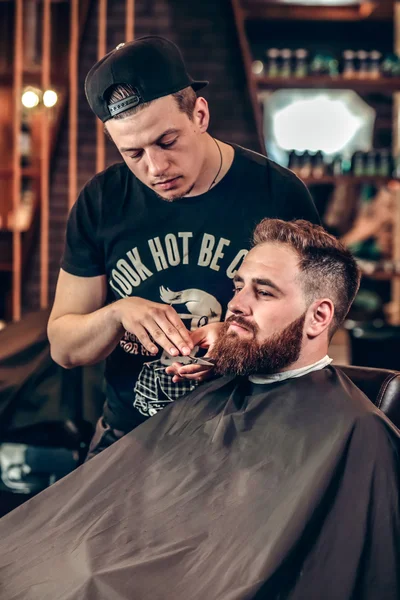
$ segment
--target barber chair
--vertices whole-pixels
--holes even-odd
[[[88,412],[84,403],[86,373],[80,368],[65,370],[55,364],[51,357],[46,331],[48,311],[39,311],[26,316],[19,322],[8,325],[0,334],[0,516],[47,487],[73,470],[83,462],[93,433],[93,423],[87,420]]]
[[[400,371],[378,368],[351,366],[338,366],[336,367],[341,370],[393,423],[396,427],[400,429]]]

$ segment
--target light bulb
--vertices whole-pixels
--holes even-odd
[[[43,102],[45,106],[49,108],[54,106],[57,102],[58,101],[58,97],[57,93],[53,90],[46,90],[43,95]]]
[[[22,96],[21,100],[23,105],[27,108],[32,108],[36,107],[39,103],[39,97],[38,95],[35,91],[31,90],[26,90],[22,95]]]

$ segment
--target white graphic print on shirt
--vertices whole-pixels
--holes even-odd
[[[175,358],[164,351],[160,359],[145,363],[140,373],[134,389],[134,401],[133,405],[143,416],[152,416],[168,404],[196,387],[196,383],[188,381],[173,383],[171,376],[165,373],[165,367],[174,362]],[[215,297],[210,294],[199,289],[189,289],[176,292],[162,286],[159,291],[161,300],[172,305],[181,305],[181,311],[185,306],[188,312],[181,312],[177,310],[178,314],[183,321],[190,320],[190,330],[194,330],[211,322],[219,322],[222,315],[222,307]]]

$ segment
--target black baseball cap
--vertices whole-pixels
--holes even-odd
[[[94,65],[89,72],[85,81],[85,93],[90,106],[93,111],[101,121],[105,122],[120,113],[146,102],[172,94],[190,86],[196,91],[201,89],[207,85],[208,81],[194,81],[187,72],[180,50],[175,44],[164,38],[156,36],[146,36],[131,42],[119,45]],[[106,99],[108,89],[117,84],[129,84],[136,91],[133,95],[120,101],[109,104]]]

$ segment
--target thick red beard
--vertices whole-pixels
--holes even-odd
[[[280,332],[274,334],[262,343],[258,343],[255,338],[256,328],[253,324],[248,324],[244,318],[239,316],[232,316],[224,323],[217,341],[212,352],[212,356],[215,362],[215,372],[222,375],[233,374],[239,375],[262,374],[273,374],[281,371],[298,360],[301,350],[306,312]],[[235,333],[227,333],[232,320],[252,331],[255,336],[251,339],[242,339]]]

